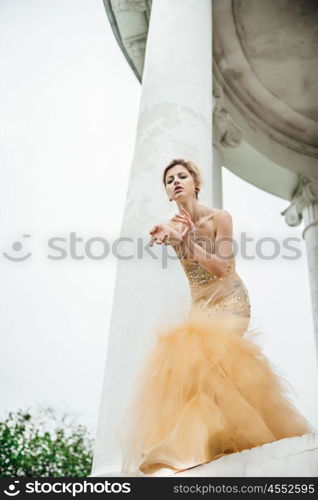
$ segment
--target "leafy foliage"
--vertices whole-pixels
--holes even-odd
[[[40,407],[36,413],[21,409],[15,412],[11,412],[0,423],[0,476],[5,477],[9,476],[38,477],[87,477],[91,471],[93,451],[93,441],[86,427],[77,423],[70,415],[65,413],[61,414],[51,407]]]

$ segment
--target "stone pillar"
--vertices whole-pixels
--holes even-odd
[[[221,148],[217,143],[213,142],[213,154],[212,177],[212,204],[214,208],[223,209],[222,178],[223,154]]]
[[[282,212],[288,225],[293,226],[299,225],[303,219],[304,223],[304,229],[302,235],[306,243],[308,265],[312,302],[312,306],[316,345],[318,353],[318,182],[306,175],[300,175],[299,183],[290,205],[287,209]]]
[[[222,189],[222,166],[224,165],[223,152],[223,148],[235,148],[240,145],[243,137],[243,133],[233,122],[224,104],[223,94],[223,90],[220,85],[216,84],[213,89],[213,163],[212,172],[213,180],[212,184],[213,200],[213,206],[217,208],[223,208]]]
[[[119,245],[118,253],[127,257],[133,252],[132,258],[117,260],[117,273],[109,335],[105,375],[100,406],[92,476],[120,476],[122,458],[118,432],[130,416],[124,411],[128,400],[135,387],[136,376],[156,337],[155,329],[161,324],[177,320],[182,313],[182,305],[189,292],[178,262],[168,262],[168,269],[161,257],[165,251],[172,255],[174,251],[167,246],[155,246],[149,254],[144,248],[149,242],[149,231],[155,223],[166,220],[177,211],[176,205],[169,202],[162,183],[163,169],[171,159],[181,157],[195,162],[201,170],[204,182],[199,201],[210,206],[212,198],[212,42],[212,0],[153,0],[147,43],[136,142],[121,232],[121,237],[127,239]]]

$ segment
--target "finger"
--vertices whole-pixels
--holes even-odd
[[[184,213],[185,214],[181,214],[179,215],[178,213],[179,217],[183,217],[183,218],[188,220],[189,218],[188,214]]]
[[[173,220],[177,220],[184,221],[186,220],[186,217],[184,216],[179,215],[175,215],[173,218]]]
[[[190,221],[191,221],[192,224],[193,222],[189,213],[190,212],[187,212],[182,206],[182,210],[184,211],[184,216]]]
[[[176,217],[175,222],[178,222],[183,224],[188,225],[190,224],[188,220],[185,218],[177,218]]]
[[[188,212],[186,211],[185,211],[183,216],[188,220],[192,222],[191,218]]]
[[[173,221],[178,224],[187,224],[187,221],[186,220],[176,219]]]
[[[189,232],[188,228],[186,228],[181,234],[182,238],[183,237]]]
[[[193,228],[194,226],[193,222],[190,217],[191,216],[186,216],[185,214],[185,217],[190,228]]]
[[[186,215],[187,214],[190,218],[190,215],[188,211],[183,207],[181,207],[181,211],[182,209]]]
[[[185,227],[185,226],[187,227],[188,226],[188,222],[185,220],[177,220],[179,219],[175,220],[175,223],[179,224],[178,225],[178,231],[179,231]]]
[[[150,244],[152,247],[156,241],[156,240],[158,237],[157,235],[154,235],[151,237]]]

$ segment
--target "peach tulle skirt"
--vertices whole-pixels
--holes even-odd
[[[185,469],[217,459],[223,455],[243,450],[288,437],[297,436],[311,432],[310,425],[296,409],[288,398],[288,392],[292,388],[285,379],[275,373],[272,366],[252,338],[255,333],[251,331],[242,336],[246,329],[246,318],[226,313],[216,313],[209,316],[197,313],[190,315],[186,322],[171,329],[159,337],[138,380],[138,389],[125,421],[128,426],[125,433],[123,473],[131,475],[153,474],[159,468]]]

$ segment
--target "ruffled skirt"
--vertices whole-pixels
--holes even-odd
[[[123,475],[151,475],[161,468],[169,468],[176,471],[185,469],[214,460],[222,456],[285,438],[313,432],[309,424],[288,399],[288,391],[293,388],[281,376],[277,375],[257,344],[252,339],[254,332],[246,332],[246,318],[231,313],[216,313],[209,316],[197,313],[191,315],[186,322],[167,331],[159,337],[138,380],[138,388],[125,420],[127,425],[124,439],[123,460]]]

